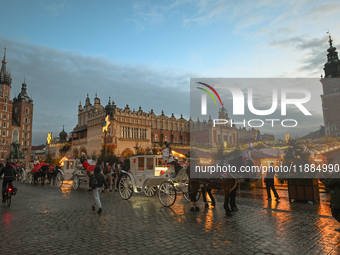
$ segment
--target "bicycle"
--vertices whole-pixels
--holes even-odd
[[[15,195],[17,190],[17,188],[11,185],[12,186],[8,186],[4,188],[5,192],[4,190],[4,198],[5,202],[9,208],[10,204],[11,206],[11,199],[12,195]]]

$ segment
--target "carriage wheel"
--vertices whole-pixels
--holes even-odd
[[[129,175],[125,174],[123,174],[119,181],[118,189],[120,194],[122,198],[126,200],[130,198],[132,196],[133,192],[133,188],[132,181]]]
[[[72,186],[74,190],[78,190],[78,189],[80,185],[80,179],[78,175],[75,175],[73,179],[73,183]]]
[[[146,187],[144,190],[144,193],[147,197],[151,197],[155,195],[157,191],[157,187],[153,186],[155,187],[148,187],[150,188]]]
[[[60,171],[59,173],[57,173],[55,180],[56,180],[56,184],[58,188],[62,187],[63,183],[63,177]]]
[[[165,181],[159,186],[159,190],[158,194],[159,200],[164,206],[168,207],[172,205],[173,205],[176,200],[176,190],[174,186],[171,182],[167,181]]]
[[[9,192],[7,192],[7,198],[6,203],[8,207],[11,205],[11,193]]]
[[[188,188],[186,187],[182,189],[183,195],[185,199],[189,202],[191,202],[190,200],[190,196],[188,190]],[[200,189],[199,191],[197,191],[195,203],[196,202],[199,200],[201,193]]]

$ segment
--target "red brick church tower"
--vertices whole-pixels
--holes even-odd
[[[3,161],[31,161],[32,124],[33,120],[33,100],[26,94],[27,86],[25,82],[23,83],[21,92],[18,96],[13,98],[13,102],[10,98],[12,78],[10,73],[6,70],[6,47],[5,49],[0,74],[0,160]]]

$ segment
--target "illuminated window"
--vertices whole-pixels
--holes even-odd
[[[154,141],[157,142],[158,142],[158,134],[155,134],[155,136]]]
[[[168,140],[168,136],[166,134],[165,138],[165,142],[169,141]]]

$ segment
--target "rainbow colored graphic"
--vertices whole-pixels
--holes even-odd
[[[221,105],[222,107],[222,102],[220,97],[219,95],[214,88],[207,84],[200,82],[196,82],[198,83],[205,86],[210,89],[210,90],[214,92],[214,93],[218,98]],[[216,105],[217,105],[216,101],[214,97],[211,92],[206,89],[199,87],[197,87],[197,88],[202,90],[206,92],[206,93],[210,95],[210,96],[213,100],[215,104]]]

